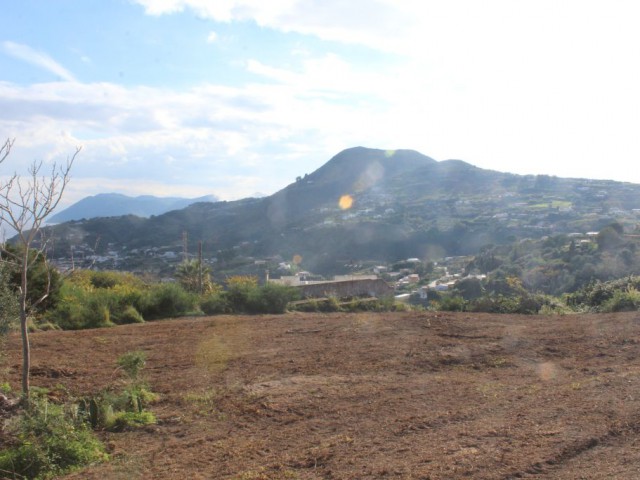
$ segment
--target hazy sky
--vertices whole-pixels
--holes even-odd
[[[388,149],[415,149],[438,160],[457,158],[481,167],[517,173],[615,179],[640,183],[640,30],[637,26],[640,8],[636,0],[485,0],[23,0],[3,2],[0,18],[0,139],[15,137],[14,153],[0,173],[22,169],[33,160],[63,160],[78,145],[83,145],[64,204],[101,192],[190,196],[213,194],[231,200],[258,192],[271,193],[314,170],[345,147],[360,146]]]

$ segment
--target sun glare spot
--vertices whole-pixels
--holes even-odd
[[[351,208],[353,204],[353,197],[350,195],[345,195],[341,196],[338,203],[340,208],[343,210],[346,210]]]
[[[302,260],[302,256],[297,254],[293,256],[292,263],[296,265],[297,265],[301,264]]]
[[[396,152],[395,150],[386,150],[385,152],[385,156],[388,158],[394,156]]]
[[[557,370],[553,362],[545,362],[538,365],[537,369],[539,378],[543,381],[547,381],[551,380],[555,378],[557,374]]]

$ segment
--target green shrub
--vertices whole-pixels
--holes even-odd
[[[226,291],[206,296],[201,305],[203,312],[208,314],[221,313],[277,314],[285,312],[289,303],[299,299],[299,291],[292,287],[269,283],[258,287],[256,278],[249,276],[236,276],[228,279]]]
[[[156,424],[156,419],[152,412],[146,411],[137,412],[127,411],[121,411],[114,415],[112,423],[107,430],[111,431],[118,432],[137,428],[151,424]]]
[[[144,351],[131,351],[120,356],[117,361],[119,368],[123,369],[129,378],[127,386],[119,393],[107,390],[99,394],[79,401],[78,408],[80,416],[84,418],[95,428],[110,431],[121,431],[156,422],[152,413],[145,410],[149,404],[158,399],[157,395],[149,390],[145,383],[141,379],[141,372],[146,363]]]
[[[600,309],[601,312],[611,312],[634,311],[640,310],[640,291],[632,287],[628,287],[626,290],[616,290],[611,298],[604,302]]]
[[[388,297],[378,298],[357,298],[350,301],[341,303],[340,306],[343,311],[356,312],[372,311],[377,312],[405,311],[410,308],[405,304],[400,302],[396,302],[392,296]]]
[[[578,309],[596,311],[617,311],[612,309],[620,308],[625,309],[630,309],[634,303],[634,291],[640,290],[640,276],[631,276],[606,282],[595,281],[577,291],[567,295],[566,300],[567,304],[572,307]]]
[[[121,355],[117,360],[118,366],[124,370],[132,381],[138,380],[141,371],[146,364],[146,354],[142,351],[136,350],[138,351],[131,351]]]
[[[143,317],[134,306],[130,305],[125,307],[122,311],[118,313],[113,315],[115,323],[120,325],[125,324],[140,323],[144,323],[144,319]]]
[[[121,283],[125,275],[119,272],[107,271],[90,271],[90,276],[89,280],[92,285],[96,288],[103,288],[105,289],[112,288]]]
[[[295,303],[291,309],[302,312],[339,312],[344,311],[351,312],[370,311],[381,312],[406,311],[410,309],[408,305],[396,301],[393,296],[378,298],[354,298],[348,301],[346,300],[341,302],[335,297],[322,298],[318,299],[312,298]]]
[[[298,302],[293,306],[293,310],[301,312],[319,312],[319,302],[315,299],[309,299],[307,300]]]
[[[318,302],[320,312],[338,312],[342,311],[341,305],[336,297],[330,297],[324,300]]]
[[[436,309],[444,311],[464,311],[468,308],[468,303],[463,297],[455,295],[443,295],[441,299],[436,303]]]
[[[245,307],[247,313],[259,313],[278,314],[286,312],[289,302],[299,299],[299,292],[296,288],[270,283],[260,287],[254,287],[248,290]]]
[[[6,334],[11,328],[18,316],[19,309],[17,296],[10,288],[8,276],[4,264],[0,264],[0,336]]]
[[[312,298],[295,304],[292,310],[304,312],[322,312],[326,313],[343,311],[338,299],[334,297],[327,298],[320,298],[318,299]]]
[[[150,320],[164,318],[174,317],[190,313],[195,310],[197,303],[197,296],[185,291],[180,285],[173,283],[166,283],[152,286],[140,300],[137,309],[145,319]]]
[[[200,308],[202,312],[208,315],[222,314],[227,313],[231,313],[231,308],[228,303],[227,299],[223,291],[218,293],[208,294],[202,298],[200,304]]]
[[[127,323],[141,322],[143,318],[135,308],[144,294],[142,283],[132,275],[112,272],[77,271],[63,283],[60,293],[61,299],[56,308],[47,312],[45,319],[65,329],[97,328]]]
[[[56,476],[92,463],[103,461],[108,458],[103,447],[79,416],[59,405],[50,402],[45,398],[35,398],[12,426],[19,441],[16,445],[0,452],[0,472],[7,478],[25,477],[30,479]]]
[[[341,305],[342,310],[349,312],[374,311],[379,311],[378,305],[376,299],[362,299],[358,298],[347,302],[343,302]]]
[[[28,254],[29,272],[27,283],[27,300],[30,305],[38,303],[38,311],[44,311],[55,308],[60,298],[59,291],[62,282],[62,278],[59,272],[49,264],[44,254],[39,249],[30,249]],[[21,255],[24,247],[11,244],[7,242],[3,246],[4,251],[0,251],[0,258],[3,264],[9,288],[15,293],[19,292],[21,284],[21,270],[15,262],[6,262],[8,256],[17,254]]]
[[[224,293],[226,299],[232,311],[236,313],[254,313],[255,305],[258,302],[257,297],[257,278],[252,276],[231,276],[227,281],[227,289]]]

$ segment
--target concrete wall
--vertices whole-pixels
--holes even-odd
[[[326,282],[296,286],[301,290],[303,298],[309,298],[338,297],[336,298],[349,297],[365,296],[372,297],[380,297],[393,295],[394,291],[393,287],[388,284],[383,280],[379,279],[367,279],[363,280],[354,280]]]

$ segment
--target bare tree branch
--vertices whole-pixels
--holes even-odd
[[[15,142],[15,139],[7,139],[0,149],[0,163],[2,163],[8,156],[9,155],[14,142]]]
[[[0,251],[16,265],[21,274],[20,295],[20,322],[23,350],[22,392],[25,399],[29,400],[30,348],[27,320],[33,309],[49,296],[51,285],[51,272],[47,267],[47,285],[43,295],[29,304],[27,287],[30,270],[39,259],[47,260],[45,254],[47,242],[41,230],[46,219],[58,205],[70,180],[70,172],[76,158],[82,149],[78,146],[75,151],[63,165],[54,162],[48,175],[41,175],[43,163],[35,161],[29,166],[27,175],[22,177],[15,173],[6,181],[0,181],[0,223],[7,225],[17,233],[19,249],[15,252],[9,251],[4,242],[0,243]],[[8,139],[0,148],[0,163],[4,162],[9,155],[14,144],[13,140]],[[33,250],[33,244],[40,233],[41,241],[37,248]]]

